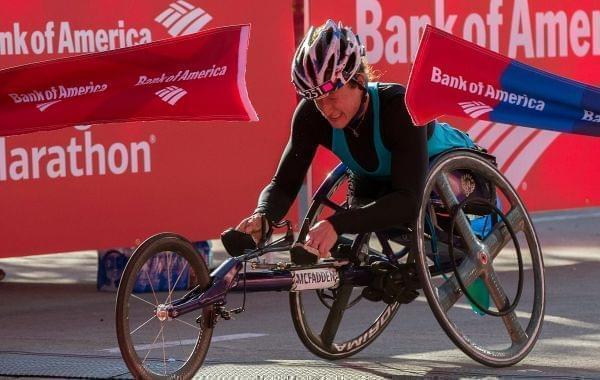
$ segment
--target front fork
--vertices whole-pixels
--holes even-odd
[[[204,292],[201,285],[197,286],[180,299],[173,301],[171,305],[167,307],[168,318],[176,318],[181,315],[215,304],[223,306],[226,302],[226,294],[232,287],[238,274],[243,267],[243,263],[238,258],[232,257],[224,262],[211,273],[211,285]]]

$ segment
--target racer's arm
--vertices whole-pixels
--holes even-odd
[[[260,195],[255,213],[264,213],[269,221],[280,221],[288,211],[302,186],[303,180],[313,159],[322,136],[321,130],[312,122],[312,118],[306,116],[306,102],[302,101],[297,108],[292,121],[292,130],[290,138],[285,148],[275,174],[271,181],[263,190]]]
[[[406,109],[403,97],[394,97],[386,109],[393,110],[382,115],[381,122],[384,143],[391,152],[391,176],[392,192],[365,206],[333,215],[328,218],[337,233],[363,233],[381,230],[411,222],[416,218],[428,168],[427,139],[427,128],[414,126]],[[384,125],[389,127],[384,130]]]

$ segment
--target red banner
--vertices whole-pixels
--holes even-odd
[[[408,83],[406,95],[406,104],[415,125],[422,125],[440,116],[449,115],[503,123],[507,123],[539,129],[550,130],[600,137],[600,89],[531,67],[428,25],[423,36]]]
[[[368,60],[380,74],[380,81],[407,83],[410,69],[417,52],[421,35],[428,24],[528,65],[595,86],[600,85],[600,73],[597,69],[600,56],[600,11],[595,0],[566,1],[500,0],[475,1],[463,0],[433,0],[406,2],[391,0],[341,0],[336,2],[310,1],[310,24],[318,25],[333,17],[354,28],[365,45]],[[600,139],[546,130],[538,130],[489,120],[473,121],[463,118],[445,118],[453,125],[465,130],[481,145],[497,156],[500,168],[522,195],[530,210],[559,209],[600,205],[600,174],[594,158],[600,148]],[[319,152],[320,164],[313,166],[313,184],[318,185],[327,171],[337,160],[326,152]],[[447,59],[458,62],[467,58],[448,52]],[[479,74],[488,68],[483,66],[474,68]],[[424,94],[434,100],[436,94]]]
[[[245,85],[246,57],[250,26],[233,26],[209,30],[189,35],[121,49],[18,66],[0,71],[0,118],[3,122],[0,135],[9,135],[56,129],[72,125],[142,120],[257,120],[256,114],[250,102]]]
[[[251,24],[251,38],[248,50],[246,81],[249,95],[260,118],[259,122],[175,122],[171,121],[137,122],[71,127],[59,130],[0,138],[0,170],[5,170],[5,177],[0,177],[0,207],[3,217],[0,221],[0,257],[30,254],[129,246],[159,231],[175,231],[195,240],[217,238],[224,229],[237,223],[254,210],[259,192],[270,181],[289,135],[289,124],[296,100],[288,69],[294,52],[292,10],[288,1],[264,0],[258,8],[254,3],[231,0],[159,0],[148,2],[128,0],[101,0],[93,2],[73,2],[69,0],[33,0],[4,3],[0,30],[0,67],[8,67],[33,62],[144,44],[226,25]],[[171,107],[154,94],[165,84],[156,84],[149,93],[153,107]],[[217,89],[194,105],[203,108],[202,102],[219,102],[223,94]],[[148,61],[145,66],[159,65],[164,59]],[[157,76],[140,69],[139,75]],[[189,82],[176,82],[182,88]],[[187,94],[176,105],[186,100]]]

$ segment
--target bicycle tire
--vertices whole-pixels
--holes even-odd
[[[172,372],[167,373],[167,363],[165,357],[164,373],[159,373],[153,370],[152,362],[145,362],[137,353],[129,323],[130,301],[134,288],[135,282],[143,266],[153,257],[162,252],[172,252],[184,258],[189,264],[190,269],[196,278],[197,284],[203,287],[209,287],[210,279],[207,267],[190,242],[181,236],[173,233],[161,233],[149,238],[135,250],[128,262],[123,273],[117,294],[116,311],[116,328],[119,347],[123,358],[128,368],[136,378],[151,379],[164,379],[168,378],[191,379],[202,365],[209,347],[213,329],[212,324],[213,306],[207,307],[202,310],[202,322],[199,327],[197,337],[190,354],[185,360],[183,365]],[[160,362],[153,367],[160,368]],[[165,348],[163,335],[163,353]],[[174,320],[168,320],[165,324]]]

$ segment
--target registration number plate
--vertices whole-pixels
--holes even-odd
[[[292,273],[293,279],[291,291],[298,291],[316,289],[322,289],[335,288],[339,286],[339,278],[338,271],[334,268],[315,268],[311,269],[304,269],[294,270]]]

